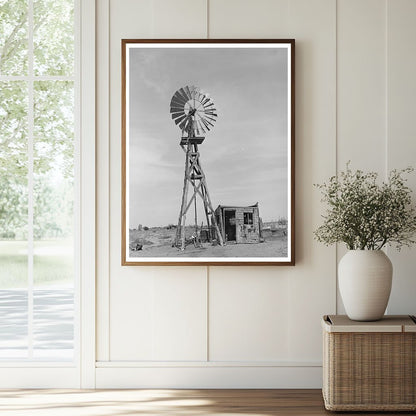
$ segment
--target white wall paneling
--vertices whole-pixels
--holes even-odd
[[[260,0],[255,2],[248,0],[107,0],[97,3],[97,101],[98,105],[97,134],[97,241],[97,351],[96,386],[102,387],[319,387],[321,383],[321,340],[320,319],[323,314],[337,312],[336,266],[338,249],[317,244],[311,234],[321,220],[322,210],[319,193],[313,186],[344,168],[346,162],[351,159],[353,168],[377,170],[383,177],[390,168],[416,164],[415,126],[411,123],[416,117],[414,104],[416,61],[412,41],[416,36],[413,20],[416,6],[413,0]],[[123,38],[296,38],[296,267],[120,267],[121,169],[121,103],[120,42]],[[396,269],[390,313],[416,313],[414,299],[416,284],[413,274],[416,260],[413,249],[397,254],[390,251]],[[410,183],[415,190],[416,181],[414,177]]]
[[[288,346],[288,338],[289,322],[287,312],[289,308],[288,299],[288,276],[278,276],[275,268],[235,267],[210,267],[209,290],[209,359],[214,362],[223,361],[235,362],[256,361],[272,361],[287,360],[289,356]],[[233,296],[230,302],[230,292]]]
[[[386,147],[386,17],[386,2],[377,0],[338,0],[337,7],[337,172],[345,170],[347,161],[351,161],[351,168],[373,170],[380,172],[380,176],[384,179],[385,173]],[[344,245],[339,245],[337,263],[346,251]],[[338,293],[338,313],[345,313],[341,298]]]
[[[225,1],[221,0],[207,0],[209,8],[209,38],[240,38],[244,39],[257,38],[289,38],[288,33],[288,27],[289,21],[288,17],[290,1],[286,0],[260,0],[252,1],[230,0]]]
[[[163,273],[156,267],[151,269],[146,267],[139,270],[135,270],[127,277],[119,275],[117,284],[112,283],[111,303],[112,311],[110,319],[111,337],[111,360],[174,361],[199,361],[206,360],[207,351],[206,326],[206,269],[197,267],[182,268],[176,267],[169,268]],[[112,302],[118,302],[115,307]]]
[[[102,0],[97,3],[96,9],[97,21],[96,58],[98,71],[96,75],[97,95],[96,109],[97,117],[96,132],[97,136],[96,145],[97,164],[96,168],[97,176],[97,216],[96,220],[97,228],[97,303],[96,307],[98,319],[96,325],[96,332],[97,344],[96,348],[97,360],[109,360],[110,355],[109,348],[109,317],[110,311],[109,302],[110,296],[109,283],[109,235],[110,215],[109,208],[110,200],[109,177],[110,165],[109,132],[110,125],[109,102],[110,97],[109,92],[110,73],[109,62],[109,21],[110,17],[109,0]]]
[[[337,148],[338,170],[344,170],[347,162],[351,159],[351,167],[379,171],[384,178],[385,165],[386,121],[386,2],[378,0],[338,0],[337,27],[337,121],[338,125],[337,136]]]
[[[305,0],[289,1],[289,19],[290,35],[296,39],[296,181],[296,247],[297,265],[292,269],[288,269],[289,289],[289,307],[286,313],[289,324],[289,358],[293,361],[321,361],[321,344],[320,319],[323,314],[335,312],[335,282],[334,275],[335,271],[334,248],[327,248],[312,241],[312,232],[320,222],[320,194],[313,188],[313,184],[321,181],[335,173],[335,118],[336,28],[335,23],[336,3],[330,0],[309,1]]]
[[[416,51],[414,43],[416,36],[416,25],[414,24],[416,16],[416,2],[411,0],[402,0],[394,1],[390,0],[388,4],[387,25],[387,66],[388,70],[387,83],[388,104],[387,133],[387,170],[412,166],[416,168],[416,108],[415,104],[416,90]],[[403,249],[399,252],[389,248],[389,255],[393,263],[394,271],[393,287],[388,309],[389,313],[402,313],[407,314],[410,309],[411,313],[416,313],[416,278],[415,274],[416,266],[416,249]],[[408,183],[416,194],[416,173],[412,174]]]

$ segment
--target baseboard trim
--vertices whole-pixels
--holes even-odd
[[[187,366],[177,367],[150,367],[143,363],[143,367],[96,367],[96,388],[174,388],[187,389],[204,388],[208,389],[215,388],[260,388],[264,389],[273,388],[322,388],[322,368],[318,366],[271,366],[217,366],[193,367]]]
[[[5,367],[1,369],[0,376],[0,389],[7,389],[42,388],[80,388],[80,382],[79,369],[75,367],[71,368],[47,367],[17,367],[5,368]]]
[[[280,362],[274,361],[269,362],[249,361],[96,361],[96,368],[142,368],[165,367],[198,367],[202,368],[211,367],[233,367],[231,368],[240,367],[322,367],[322,362],[312,362],[284,361]]]

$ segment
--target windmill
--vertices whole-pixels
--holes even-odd
[[[174,245],[182,250],[185,250],[185,235],[186,215],[192,206],[194,207],[195,230],[198,231],[197,204],[197,200],[198,196],[202,200],[211,241],[213,240],[212,233],[219,244],[223,246],[223,241],[215,216],[208,190],[206,178],[200,162],[200,153],[197,147],[202,144],[205,138],[202,135],[209,131],[213,126],[217,116],[215,107],[209,96],[196,87],[192,86],[186,86],[176,91],[171,100],[170,107],[170,111],[172,118],[182,131],[180,145],[185,154],[185,166],[183,190],[180,210]],[[192,195],[188,202],[188,193],[190,186],[192,190]]]

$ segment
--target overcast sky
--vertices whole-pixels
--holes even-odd
[[[178,221],[183,186],[185,155],[179,145],[181,131],[172,119],[169,108],[171,97],[181,87],[195,85],[210,95],[219,116],[213,129],[207,133],[204,143],[200,146],[201,164],[205,173],[214,210],[219,205],[247,206],[259,202],[260,215],[264,222],[287,215],[287,49],[267,48],[134,48],[130,49],[130,68],[129,83],[130,101],[129,176],[129,226],[136,229],[139,224],[150,226],[161,226]],[[193,223],[193,214],[187,213],[188,223]],[[205,219],[200,216],[199,223]]]

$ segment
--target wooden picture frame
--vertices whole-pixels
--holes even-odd
[[[295,265],[295,39],[238,40],[224,39],[209,40],[203,39],[122,39],[122,266],[167,265]]]

